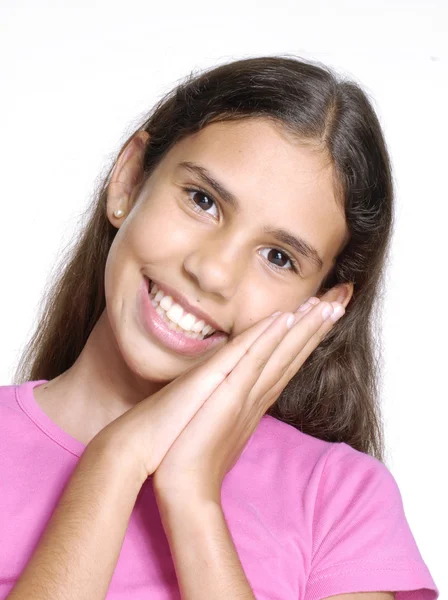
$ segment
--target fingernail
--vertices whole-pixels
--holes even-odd
[[[290,315],[287,320],[286,323],[287,328],[290,329],[293,325],[295,323],[296,319],[295,315]]]
[[[325,320],[333,314],[334,308],[331,304],[326,306],[325,306],[321,313],[324,320]]]
[[[298,308],[297,311],[301,311],[302,312],[306,310],[312,306],[315,306],[319,301],[317,298],[313,297],[311,297]]]
[[[274,317],[278,315],[281,314],[281,311],[277,311],[273,313],[269,316]]]
[[[313,305],[308,301],[305,301],[297,310],[301,312],[302,312],[306,310]]]
[[[331,304],[334,306],[334,310],[332,314],[331,315],[331,319],[334,323],[335,322],[341,317],[342,317],[345,312],[343,305],[334,303]]]

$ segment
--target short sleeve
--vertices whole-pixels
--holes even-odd
[[[335,443],[329,452],[323,469],[314,507],[312,536],[313,540],[311,567],[303,600],[320,600],[336,594],[376,591],[395,592],[395,600],[437,600],[439,592],[417,546],[407,521],[400,491],[394,477],[385,465],[376,458],[356,450],[344,443]]]

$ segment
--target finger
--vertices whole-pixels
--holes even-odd
[[[277,318],[272,315],[259,321],[239,335],[233,338],[210,358],[206,361],[188,371],[169,384],[172,388],[177,386],[181,387],[184,392],[191,392],[201,390],[201,396],[202,393],[210,395],[225,379],[238,363],[252,345]],[[320,302],[318,298],[313,297],[308,300],[314,305]],[[297,319],[298,321],[304,313],[300,313]]]
[[[197,412],[211,396],[215,397],[218,392],[229,400],[228,396],[241,403],[240,398],[248,395],[268,359],[287,331],[285,323],[290,313],[277,316],[283,319],[279,329],[272,329],[273,324],[278,319],[272,315],[258,322],[238,336],[234,338],[207,361],[187,372],[165,387],[164,391],[171,387],[173,393],[163,402],[163,409],[169,411],[168,404],[172,404],[179,417],[184,420],[192,419]],[[175,392],[176,387],[184,397],[189,397],[189,402],[179,406],[178,396]],[[311,297],[308,309],[319,303],[319,298]],[[299,321],[306,313],[306,309],[296,313],[296,317]],[[257,341],[258,351],[254,351],[254,346]],[[243,366],[238,366],[244,358]],[[182,411],[188,411],[182,416]],[[268,330],[270,335],[265,337]],[[264,341],[260,345],[261,337]]]
[[[318,346],[332,328],[334,324],[331,317],[324,321],[321,327],[310,339],[301,352],[292,361],[279,381],[275,384],[270,393],[268,393],[263,401],[265,411],[274,403],[289,382],[303,365],[306,360]],[[337,302],[332,302],[330,303],[336,306],[342,306]],[[339,318],[345,313],[344,307]]]
[[[322,313],[332,304],[333,308],[339,304],[322,301],[317,305],[308,309],[299,322],[294,324],[277,347],[263,373],[252,392],[253,398],[259,398],[266,408],[266,400],[279,395],[292,377],[300,368],[307,358],[334,324],[330,317],[325,319]]]
[[[321,327],[310,339],[303,349],[291,363],[286,370],[282,377],[274,386],[271,393],[262,400],[264,407],[265,412],[276,400],[289,382],[303,365],[307,359],[317,347],[325,337],[327,333],[331,330],[335,323],[330,316],[330,318],[324,321]],[[342,306],[337,302],[330,302],[335,306]],[[341,316],[344,314],[345,310],[343,308]]]
[[[259,357],[253,349],[249,356],[249,362],[258,361],[258,366],[264,367],[267,360],[275,349],[287,330],[286,325],[280,326],[280,330],[269,330],[275,321],[282,318],[285,323],[289,314],[276,317],[270,316],[258,322],[238,336],[234,338],[207,361],[176,379],[169,386],[182,388],[182,395],[188,394],[192,400],[189,405],[191,417],[200,407],[219,387],[224,382],[229,383],[234,381],[234,375],[230,381],[229,376],[258,340],[264,337],[267,330],[271,333],[258,348],[263,353],[263,357]],[[240,371],[245,369],[253,374],[253,378],[243,377],[246,388],[241,388],[245,394],[251,390],[262,369],[250,366],[246,360],[242,368],[237,371],[240,377]],[[312,305],[304,311],[299,311],[296,315],[296,320],[300,320],[311,307],[319,303],[319,298],[312,297],[307,301]],[[274,338],[274,345],[271,343]]]
[[[175,410],[179,417],[185,419],[192,418],[197,411],[219,386],[238,363],[257,338],[275,321],[276,317],[270,316],[259,321],[231,340],[206,361],[184,373],[165,386],[161,391],[152,396],[148,400],[156,404],[158,395],[163,399],[163,410],[169,413],[170,409]],[[179,398],[188,398],[188,402],[179,402]],[[178,414],[184,412],[185,414]]]
[[[154,394],[146,398],[131,410],[126,413],[119,418],[129,426],[131,431],[137,430],[146,432],[144,444],[150,457],[150,463],[149,472],[153,472],[158,466],[168,450],[179,435],[191,421],[241,358],[254,341],[276,318],[271,316],[259,321],[231,341],[208,360],[178,377]]]
[[[291,315],[291,313],[283,313],[272,323],[265,330],[252,344],[227,376],[212,395],[213,399],[221,399],[227,407],[230,403],[242,407],[247,400],[259,378],[276,349],[283,339],[288,329],[286,321]]]
[[[312,336],[305,346],[301,353],[303,356],[303,363],[312,352],[322,341],[334,326],[336,321],[337,321],[345,314],[345,308],[341,303],[334,301],[330,302],[334,309],[333,313],[329,318],[325,320],[317,332]]]

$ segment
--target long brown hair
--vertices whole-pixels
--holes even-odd
[[[212,122],[259,117],[271,119],[301,140],[319,144],[328,154],[334,166],[335,182],[344,209],[350,237],[337,259],[334,267],[322,283],[320,293],[339,283],[354,282],[354,293],[345,314],[308,358],[267,413],[307,434],[332,442],[343,442],[384,462],[383,429],[378,399],[381,350],[379,342],[379,312],[393,221],[393,189],[389,157],[379,122],[369,99],[357,84],[343,79],[326,66],[289,56],[269,56],[237,60],[187,77],[155,105],[135,131],[146,130],[150,135],[144,159],[144,180],[148,177],[174,144]],[[96,322],[105,308],[104,277],[106,259],[116,231],[106,216],[107,190],[113,165],[97,188],[77,236],[63,258],[41,303],[36,329],[24,350],[15,374],[14,383],[43,379],[51,380],[70,368],[79,356]]]

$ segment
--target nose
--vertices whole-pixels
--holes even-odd
[[[205,293],[219,297],[223,300],[230,300],[235,293],[243,276],[244,262],[241,258],[241,251],[233,245],[221,238],[217,237],[211,243],[203,243],[187,255],[184,260],[184,267],[189,276],[193,278],[200,289]]]

